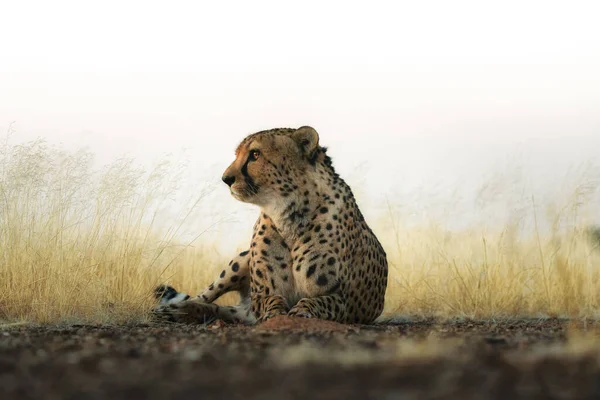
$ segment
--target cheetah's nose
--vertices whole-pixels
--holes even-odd
[[[235,177],[234,176],[230,176],[224,175],[222,178],[223,182],[227,184],[230,188],[232,186],[235,181]]]

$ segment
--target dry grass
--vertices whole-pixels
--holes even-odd
[[[467,231],[450,233],[437,226],[431,226],[425,229],[396,230],[395,235],[382,237],[391,265],[391,281],[388,286],[387,311],[421,315],[458,316],[478,318],[518,316],[538,316],[597,317],[600,305],[600,251],[585,228],[577,227],[541,234],[537,230],[528,236],[517,236],[510,233],[507,229],[499,232],[471,229]]]
[[[181,227],[197,208],[207,206],[203,200],[210,187],[187,202],[182,213],[171,219],[169,227],[158,224],[161,213],[172,205],[173,194],[178,192],[179,165],[164,161],[151,171],[142,171],[130,159],[119,160],[101,171],[93,170],[91,153],[84,151],[70,153],[51,148],[41,141],[18,146],[0,145],[0,319],[11,321],[117,321],[143,319],[152,304],[151,290],[157,283],[168,282],[193,294],[210,282],[227,260],[213,249],[200,230],[198,239],[185,243],[180,242]],[[494,317],[521,315],[555,315],[596,317],[600,301],[600,250],[581,222],[582,196],[576,193],[571,206],[558,208],[546,215],[532,197],[528,208],[534,227],[526,235],[517,221],[497,231],[473,228],[450,232],[439,225],[405,228],[399,214],[391,206],[376,229],[388,253],[391,266],[386,312],[419,315]],[[549,228],[541,229],[541,218]],[[233,301],[236,296],[229,296],[225,301]]]
[[[92,169],[92,155],[88,152],[67,153],[49,147],[41,140],[21,146],[4,146],[0,155],[0,319],[41,321],[90,320],[94,321],[139,319],[144,317],[152,306],[152,290],[159,282],[168,281],[189,291],[197,281],[202,285],[212,278],[213,270],[206,267],[217,265],[220,260],[210,248],[177,241],[182,225],[202,202],[209,189],[203,190],[167,227],[158,225],[157,219],[172,203],[170,197],[177,189],[179,165],[165,161],[149,172],[138,169],[130,159],[120,159],[100,172]]]

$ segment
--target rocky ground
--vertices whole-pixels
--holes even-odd
[[[207,327],[166,324],[103,326],[74,325],[66,326],[0,325],[0,399],[166,399],[178,397],[232,399],[487,399],[547,398],[566,399],[600,398],[600,342],[595,339],[596,323],[569,323],[557,319],[485,322],[469,321],[440,322],[433,320],[392,321],[372,326],[348,326],[329,322],[279,317],[256,327],[230,326],[218,322]]]

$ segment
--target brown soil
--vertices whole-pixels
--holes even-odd
[[[590,350],[566,353],[550,350],[555,345],[564,342],[569,325],[561,320],[529,320],[494,322],[454,322],[438,323],[433,320],[394,322],[370,326],[348,326],[329,322],[281,317],[255,327],[233,326],[216,323],[207,327],[180,325],[153,324],[129,326],[29,326],[0,328],[0,399],[170,399],[178,397],[232,399],[434,399],[600,398],[600,365],[598,353]],[[585,329],[595,331],[596,325],[588,322]]]

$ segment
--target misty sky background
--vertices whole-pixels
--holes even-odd
[[[233,159],[235,146],[247,134],[272,127],[315,126],[343,178],[354,188],[366,216],[374,220],[382,214],[387,200],[400,208],[408,221],[446,218],[449,227],[474,222],[505,224],[515,203],[534,196],[549,201],[565,202],[580,179],[597,180],[600,143],[600,5],[594,1],[442,2],[237,2],[63,2],[18,2],[0,4],[0,130],[14,122],[12,142],[24,142],[40,137],[69,150],[85,146],[94,152],[99,166],[126,154],[149,167],[165,153],[185,151],[189,160],[188,181],[192,192],[201,181],[216,185],[198,220],[205,225],[219,216],[229,218],[215,232],[227,246],[240,243],[250,231],[257,209],[233,200],[224,184],[218,184],[222,172]],[[591,197],[590,219],[600,215],[597,193]]]

